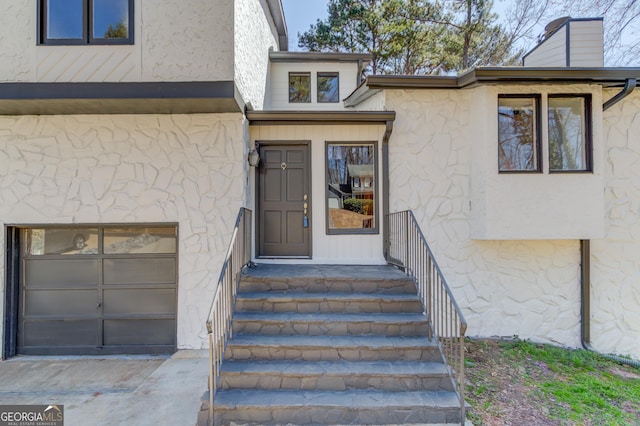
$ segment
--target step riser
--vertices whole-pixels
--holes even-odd
[[[225,353],[225,359],[244,360],[267,360],[340,361],[418,361],[442,362],[442,358],[437,348],[433,347],[417,348],[368,348],[364,347],[348,348],[334,348],[276,347],[269,347],[243,346],[233,344],[233,340],[230,340]]]
[[[425,377],[413,377],[384,375],[376,376],[372,375],[342,376],[293,376],[274,373],[270,374],[232,374],[223,372],[218,386],[223,389],[249,389],[272,390],[311,390],[340,391],[356,389],[373,389],[396,392],[403,391],[421,391],[425,390],[436,391],[453,391],[451,380],[447,376]]]
[[[427,322],[419,323],[394,323],[390,324],[366,322],[357,322],[347,323],[343,322],[331,323],[326,322],[322,323],[297,322],[289,321],[276,322],[241,320],[234,320],[233,325],[234,334],[267,335],[303,335],[316,336],[329,335],[333,336],[362,335],[393,336],[428,336],[429,328]]]
[[[315,407],[293,408],[285,407],[274,409],[262,409],[256,408],[237,410],[217,410],[215,416],[215,425],[228,425],[233,422],[244,424],[292,424],[296,425],[309,424],[328,425],[345,424],[373,424],[377,425],[388,424],[398,425],[403,424],[424,424],[426,418],[428,423],[460,423],[460,415],[459,410],[448,408],[438,408],[416,406],[399,408],[387,407],[360,409],[353,409],[334,407]]]
[[[277,279],[273,278],[265,279],[259,279],[244,277],[239,288],[239,292],[256,292],[281,291],[307,293],[323,293],[327,292],[346,293],[372,293],[397,294],[415,294],[416,290],[415,284],[409,279],[394,280],[359,281],[347,280],[333,280],[327,281],[320,279]]]
[[[214,425],[272,425],[401,424],[460,423],[460,410],[455,388],[437,343],[429,338],[430,328],[413,282],[396,268],[381,266],[365,267],[317,266],[299,267],[259,265],[256,269],[248,269],[242,278],[234,310],[233,336],[227,343],[215,399]],[[201,413],[208,407],[208,397],[203,401]]]
[[[258,299],[244,299],[239,295],[236,304],[236,311],[260,312],[293,313],[404,313],[419,313],[423,312],[422,304],[418,301],[383,301],[375,300],[371,301],[349,300],[325,300],[317,301],[295,300],[286,300],[286,301]]]

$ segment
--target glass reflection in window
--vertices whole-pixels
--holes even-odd
[[[537,123],[538,99],[534,97],[500,97],[498,101],[498,149],[499,171],[540,171],[539,167]]]
[[[26,241],[26,251],[28,255],[45,255],[58,254],[69,255],[96,254],[98,251],[98,229],[94,228],[56,228],[54,229],[29,229],[25,231]]]
[[[569,97],[557,96],[550,96],[548,100],[549,162],[550,171],[590,171],[590,153],[588,141],[588,133],[587,98],[583,96]]]
[[[157,254],[166,253],[176,253],[176,231],[175,227],[130,227],[126,228],[105,228],[104,233],[104,254],[149,253]]]
[[[46,5],[47,16],[46,26],[47,32],[46,37],[49,39],[82,39],[84,35],[83,26],[84,0],[47,0]]]
[[[338,73],[317,73],[317,95],[319,103],[339,103],[339,84]]]
[[[327,213],[328,233],[373,233],[377,232],[376,203],[376,144],[349,144],[327,143]]]
[[[289,103],[311,103],[311,75],[307,72],[291,72],[289,75]]]
[[[129,0],[93,0],[93,38],[100,39],[127,39],[129,36],[128,23],[129,25]]]

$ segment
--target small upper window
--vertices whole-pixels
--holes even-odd
[[[331,73],[317,73],[317,95],[318,103],[339,103],[339,76],[337,72],[333,72]]]
[[[291,72],[289,75],[289,103],[311,103],[311,74],[308,72]]]
[[[507,171],[534,172],[540,171],[540,161],[538,137],[539,133],[538,126],[539,96],[511,96],[501,95],[498,100],[498,153],[499,171],[503,172]]]
[[[133,44],[133,0],[41,0],[39,17],[40,21],[40,43],[65,45],[76,44]]]
[[[588,96],[566,95],[550,95],[548,99],[548,127],[549,149],[549,168],[551,172],[564,171],[591,171],[590,124],[590,100]]]

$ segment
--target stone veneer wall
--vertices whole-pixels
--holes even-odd
[[[600,351],[625,354],[640,360],[640,93],[637,89],[633,94],[604,113],[606,149],[605,168],[606,187],[605,192],[607,224],[605,239],[591,240],[592,259],[591,278],[592,283],[591,296],[591,338],[594,348]],[[620,90],[607,90],[603,98],[608,99],[617,94]]]
[[[521,338],[576,347],[580,345],[579,314],[580,253],[578,240],[546,240],[480,241],[471,239],[471,192],[472,144],[484,142],[475,135],[487,133],[473,127],[471,105],[473,91],[387,90],[385,107],[398,113],[390,143],[390,211],[413,210],[469,323],[468,336],[517,336]]]
[[[26,224],[174,222],[179,223],[178,348],[200,348],[206,346],[205,322],[221,261],[227,248],[238,210],[244,203],[246,188],[246,131],[241,114],[204,114],[198,115],[78,116],[0,116],[0,235],[0,248],[5,248],[4,226]],[[0,300],[4,300],[4,262],[0,262]],[[4,303],[0,303],[0,318],[4,318]]]

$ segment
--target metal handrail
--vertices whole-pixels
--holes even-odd
[[[464,348],[467,323],[421,230],[412,211],[403,211],[387,215],[387,222],[388,245],[387,250],[387,261],[400,267],[414,280],[424,308],[430,323],[430,338],[436,338],[449,369],[453,381],[459,396],[461,415],[461,424],[465,423],[465,399]]]
[[[214,416],[214,397],[217,387],[220,367],[224,357],[224,352],[228,338],[232,337],[232,316],[241,272],[243,267],[251,261],[251,244],[252,240],[251,223],[252,210],[241,208],[238,214],[228,250],[219,277],[215,294],[210,309],[206,325],[208,333],[209,345],[209,424],[213,426]]]

